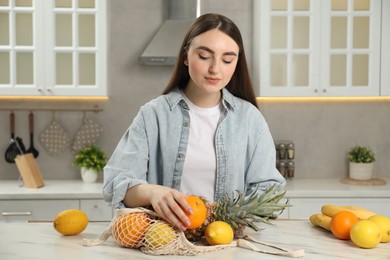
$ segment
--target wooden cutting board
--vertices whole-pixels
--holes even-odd
[[[366,186],[386,185],[386,181],[381,179],[375,178],[374,178],[367,180],[360,180],[352,179],[348,177],[346,178],[341,179],[341,182],[345,184],[357,185]]]

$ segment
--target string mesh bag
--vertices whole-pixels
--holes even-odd
[[[209,245],[204,241],[190,242],[186,237],[183,231],[174,229],[170,224],[161,218],[154,211],[143,208],[124,208],[116,210],[116,213],[109,226],[98,239],[94,240],[83,239],[82,245],[87,246],[95,246],[102,243],[112,236],[118,245],[127,248],[139,249],[146,254],[153,255],[173,255],[192,256],[215,252],[228,248],[237,247],[246,248],[257,252],[277,255],[281,255],[293,257],[301,257],[305,255],[303,250],[292,251],[269,244],[261,242],[249,237],[245,237],[242,239],[238,239],[229,244],[221,245]],[[280,251],[264,251],[257,248],[253,243],[255,243],[271,247]]]

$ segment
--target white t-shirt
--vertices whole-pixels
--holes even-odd
[[[185,99],[190,109],[189,111],[190,119],[190,130],[186,156],[183,168],[183,172],[181,182],[180,191],[185,194],[190,195],[196,195],[205,197],[210,202],[214,201],[216,170],[216,157],[214,141],[215,134],[222,111],[222,105],[220,102],[217,106],[210,108],[200,108],[195,105],[185,97]]]

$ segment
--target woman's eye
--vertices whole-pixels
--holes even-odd
[[[232,63],[232,60],[224,60],[222,61],[226,64],[228,64]]]
[[[199,58],[203,60],[207,60],[209,58],[206,56],[202,56],[204,55],[199,54]]]

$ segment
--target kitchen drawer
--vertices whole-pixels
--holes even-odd
[[[111,220],[113,216],[113,211],[111,207],[103,200],[89,199],[84,199],[80,200],[80,209],[86,213],[90,221],[111,221]]]
[[[387,206],[390,205],[390,198],[292,198],[289,200],[292,205],[289,209],[289,218],[301,218],[308,219],[312,214],[316,213],[320,213],[322,205],[326,204],[345,205],[353,205],[363,207],[369,210],[385,216],[390,216],[390,208]]]
[[[27,222],[31,220],[48,221],[52,221],[57,214],[62,210],[74,208],[75,209],[79,209],[79,200],[0,200],[0,222]]]

